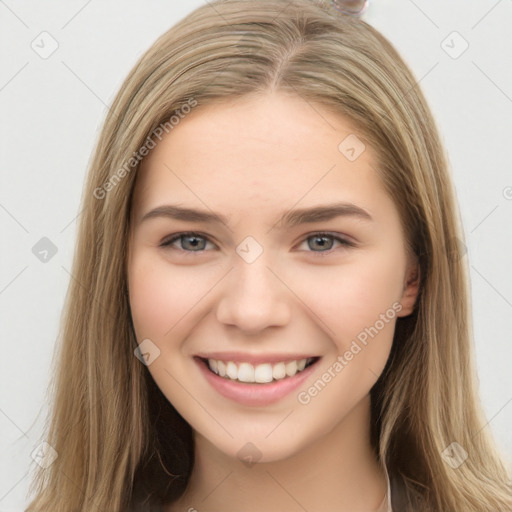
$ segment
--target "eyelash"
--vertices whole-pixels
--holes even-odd
[[[197,232],[182,232],[174,235],[169,239],[164,240],[160,245],[160,247],[174,249],[191,255],[204,253],[207,249],[203,249],[198,251],[189,251],[185,249],[171,247],[173,243],[181,239],[181,237],[192,236],[204,239],[208,242],[213,243],[208,237]],[[353,247],[357,244],[328,232],[315,232],[307,236],[302,240],[300,245],[308,240],[308,239],[316,237],[328,237],[340,243],[344,248]],[[323,256],[331,254],[336,248],[332,248],[324,251],[314,251],[310,250],[304,252],[310,252],[319,256]]]

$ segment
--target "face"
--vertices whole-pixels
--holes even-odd
[[[408,254],[398,211],[379,180],[377,157],[346,118],[293,96],[276,93],[198,108],[181,121],[146,157],[138,175],[133,203],[128,261],[129,296],[136,337],[149,355],[148,369],[160,389],[198,435],[229,456],[237,457],[249,441],[258,448],[262,462],[287,458],[333,430],[365,398],[383,370],[390,352],[396,319],[411,313],[416,295],[415,260]]]

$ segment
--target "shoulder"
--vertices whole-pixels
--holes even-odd
[[[156,504],[152,504],[148,502],[143,502],[145,503],[141,503],[133,504],[126,510],[123,512],[164,512],[163,508],[160,505]]]
[[[408,485],[405,479],[401,474],[391,473],[389,478],[390,478],[391,499],[392,507],[392,512],[429,512],[422,495],[410,485]]]

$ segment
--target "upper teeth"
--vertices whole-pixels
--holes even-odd
[[[308,359],[304,359],[286,362],[281,362],[274,364],[266,363],[255,366],[247,362],[235,363],[232,361],[225,362],[220,360],[208,359],[209,368],[218,375],[243,382],[269,383],[273,380],[280,380],[286,377],[290,377],[303,370],[307,364],[313,360],[313,357]]]

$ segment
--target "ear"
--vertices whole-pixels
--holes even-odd
[[[404,279],[403,292],[402,296],[399,302],[403,307],[397,315],[399,317],[405,317],[409,315],[413,312],[418,296],[420,288],[420,267],[416,258],[408,265]]]

